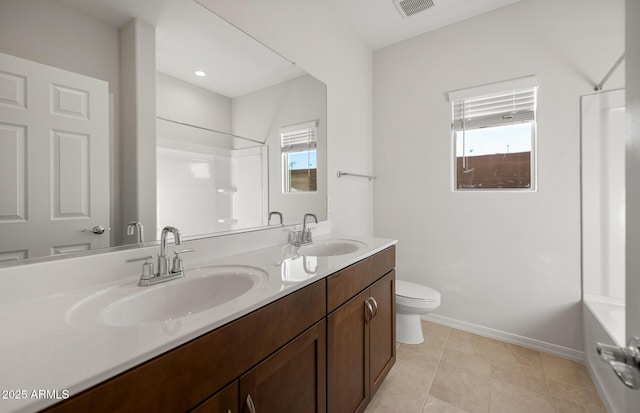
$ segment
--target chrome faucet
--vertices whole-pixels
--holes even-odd
[[[178,229],[170,226],[167,226],[162,229],[161,236],[161,240],[160,253],[158,257],[158,276],[165,276],[169,274],[169,264],[170,258],[166,255],[167,241],[167,237],[169,233],[172,233],[174,237],[176,246],[181,244],[181,235]]]
[[[279,216],[280,221],[280,225],[283,225],[283,215],[281,212],[277,211],[271,211],[270,213],[269,211],[268,221],[268,225],[270,225],[270,223],[272,216],[277,215],[275,216]]]
[[[127,235],[131,236],[132,235],[137,232],[137,243],[143,243],[144,233],[144,228],[141,222],[137,221],[131,221],[127,226]]]
[[[306,213],[303,218],[303,230],[302,228],[303,235],[306,233],[308,233],[308,239],[310,243],[311,241],[311,234],[310,229],[307,229],[306,227],[307,221],[307,217],[311,217],[314,219],[315,223],[318,223],[318,220],[316,215],[311,213]]]
[[[292,231],[290,236],[291,242],[294,246],[300,246],[306,244],[312,243],[312,235],[311,231],[307,226],[307,218],[312,217],[317,224],[318,220],[316,215],[311,213],[306,213],[303,218],[303,226],[301,231]]]
[[[174,252],[173,262],[170,268],[170,259],[167,255],[167,237],[169,233],[173,234],[176,246],[181,244],[181,235],[178,229],[174,227],[168,226],[163,228],[161,235],[160,253],[157,258],[157,271],[153,272],[153,267],[152,256],[128,260],[127,262],[144,261],[142,272],[138,285],[141,286],[149,286],[175,279],[184,277],[184,271],[180,254],[194,251],[194,249],[187,249]]]

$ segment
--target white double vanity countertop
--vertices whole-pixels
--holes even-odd
[[[189,253],[183,256],[186,277],[149,287],[137,287],[139,276],[130,274],[139,271],[143,263],[127,264],[127,274],[107,276],[105,268],[95,270],[102,274],[92,278],[91,271],[69,270],[60,275],[51,265],[36,265],[23,280],[10,280],[0,269],[0,283],[16,292],[11,299],[11,291],[0,292],[0,319],[0,412],[39,410],[86,389],[229,322],[397,243],[387,239],[326,235],[313,240],[319,246],[328,240],[341,240],[359,246],[355,252],[332,256],[299,256],[293,246],[278,245],[215,258],[208,262],[201,256],[191,262]],[[245,278],[253,287],[242,295],[212,308],[199,309],[188,315],[178,309],[179,317],[154,319],[153,309],[145,308],[145,303],[141,302],[141,310],[134,306],[127,307],[127,302],[151,291],[172,288],[201,276],[208,271],[224,272],[231,279],[235,270],[250,274]],[[143,254],[129,251],[121,254],[125,258]],[[118,311],[111,311],[114,300],[120,305],[124,303]],[[40,267],[45,274],[31,275]],[[17,290],[32,289],[33,295]],[[279,320],[274,320],[273,328],[278,328]],[[172,303],[162,304],[163,311]],[[190,247],[187,243],[177,248]],[[196,260],[198,266],[189,265]]]

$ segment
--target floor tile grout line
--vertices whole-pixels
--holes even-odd
[[[493,378],[494,362],[493,358],[494,354],[494,349],[495,341],[496,340],[492,339],[491,344],[490,365],[490,378],[489,383],[490,381],[489,392],[489,396],[488,411],[491,412],[492,402],[492,396],[491,398],[493,387]]]
[[[427,386],[426,396],[423,402],[419,413],[423,412],[430,395],[430,391],[432,386],[434,382],[444,355],[445,350],[449,343],[449,340],[451,336],[452,329],[448,327],[447,334],[447,338],[441,354],[438,359],[437,365],[430,383],[428,387]]]
[[[425,403],[426,405],[426,401],[428,398],[428,391],[430,387],[430,384],[428,388],[427,386],[427,391],[422,402],[421,401],[420,406],[418,409],[417,413],[422,413]],[[401,343],[399,347],[400,348],[402,348],[406,345]],[[435,372],[434,375],[435,377]],[[437,371],[437,368],[436,369]],[[433,379],[432,380],[433,382]]]
[[[448,327],[447,334],[447,339],[443,347],[442,352],[438,358],[438,363],[435,370],[433,374],[433,378],[431,379],[431,383],[427,389],[427,396],[424,401],[421,408],[419,413],[423,413],[424,409],[427,405],[427,401],[431,395],[431,387],[432,387],[437,375],[445,353],[449,345],[449,341],[451,340],[451,334],[455,329]],[[469,411],[459,406],[453,405],[452,406],[464,413],[469,413]]]
[[[539,352],[540,361],[541,361],[543,375],[548,398],[552,408],[554,412],[558,413],[558,409],[556,408],[556,404],[550,390],[550,387],[547,374],[547,369],[546,369],[544,360],[542,354],[542,352]]]
[[[544,385],[545,390],[545,394],[542,394],[536,391],[532,390],[532,392],[543,396],[548,400],[553,411],[554,412],[558,413],[555,403],[550,391],[550,386],[548,380],[544,360],[543,362],[542,352],[538,350],[534,350],[537,354],[540,361],[540,365],[542,369],[542,374]],[[498,340],[494,340],[494,341],[503,342]],[[514,345],[510,343],[506,344]],[[501,363],[496,363],[499,365]],[[493,380],[492,383],[493,386]]]

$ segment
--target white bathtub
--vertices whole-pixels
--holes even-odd
[[[625,306],[623,300],[615,299],[593,295],[585,294],[584,299],[584,304],[602,327],[605,331],[612,342],[619,346],[625,346]]]
[[[624,307],[608,299],[594,296],[585,296],[583,308],[584,343],[585,361],[595,385],[609,413],[625,413],[633,410],[627,408],[627,400],[631,400],[628,393],[637,391],[626,388],[615,375],[610,366],[602,361],[596,351],[597,342],[618,346],[624,344],[625,330],[625,312]]]

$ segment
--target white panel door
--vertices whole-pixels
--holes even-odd
[[[640,337],[640,205],[640,87],[635,89],[631,100],[627,96],[627,128],[626,153],[626,282],[626,332],[627,340]],[[626,391],[626,413],[640,413],[640,385],[634,390]],[[640,350],[636,341],[635,348]]]
[[[627,101],[627,126],[626,153],[626,283],[626,335],[628,340],[636,337],[640,338],[640,190],[640,84],[636,83],[628,88]],[[626,392],[626,413],[640,413],[640,388]],[[640,67],[640,60],[637,56],[633,67]],[[636,16],[640,17],[640,7],[635,6]],[[629,64],[626,70],[631,70]]]
[[[0,53],[0,263],[15,260],[105,247],[109,246],[109,230],[100,235],[85,231],[99,225],[109,228],[109,177],[108,84],[100,80]]]
[[[626,328],[627,338],[640,337],[640,74],[640,27],[637,23],[640,18],[640,2],[636,0],[627,0],[625,12],[626,26],[626,65],[625,70],[626,76],[625,81],[627,90],[626,99],[627,117],[626,115],[627,135],[625,151],[626,155],[626,282]],[[640,412],[640,389],[627,393],[627,413]]]

